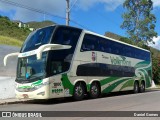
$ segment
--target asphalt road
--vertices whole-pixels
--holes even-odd
[[[86,98],[85,100],[81,101],[74,101],[70,98],[64,99],[54,99],[47,101],[35,101],[26,103],[16,104],[4,105],[0,106],[0,111],[160,111],[160,91],[156,91],[150,91],[143,93],[136,94],[120,93],[113,93],[102,97],[97,99],[90,99]],[[101,117],[99,118],[94,118],[86,117],[80,116],[82,117],[74,117],[64,118],[66,117],[60,118],[63,119],[77,120],[84,119],[82,120],[89,119],[112,119],[124,119],[126,120],[131,119],[136,120],[137,118],[137,117],[130,117],[132,118],[124,117],[125,118],[120,117],[112,118],[114,117],[106,118]],[[156,117],[143,117],[139,118],[139,116],[138,119],[143,120],[148,120],[152,119],[155,120],[159,120],[160,118]],[[49,119],[55,119],[59,120],[60,119],[59,117],[55,117],[53,118],[46,118]],[[18,118],[12,118],[16,120]],[[158,114],[159,115],[160,117],[160,114]]]

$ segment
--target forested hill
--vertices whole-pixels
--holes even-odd
[[[27,22],[26,24],[30,25],[28,26],[35,29],[40,28],[47,26],[57,24],[51,21],[45,21],[39,22],[33,21],[31,22]]]
[[[0,14],[0,44],[4,44],[16,46],[21,46],[24,41],[31,31],[29,28],[37,29],[38,28],[44,27],[46,26],[55,24],[55,23],[51,21],[48,21],[36,22],[37,21],[25,23],[26,24],[25,28],[24,26],[18,27],[18,26],[17,22],[21,22],[19,21],[11,21],[8,17],[2,16]]]
[[[20,41],[24,41],[28,35],[31,31],[27,28],[19,28],[17,24],[13,22],[7,17],[0,16],[0,35],[3,36],[9,37],[20,40]]]

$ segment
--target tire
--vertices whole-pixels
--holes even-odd
[[[141,93],[145,92],[145,84],[142,80],[139,90],[140,94]]]
[[[78,101],[83,99],[84,97],[85,89],[84,85],[80,82],[76,83],[76,84],[74,88],[74,91],[73,98]]]
[[[138,93],[139,91],[139,87],[138,82],[135,82],[134,85],[133,93]]]
[[[100,93],[100,89],[99,85],[95,82],[94,81],[91,85],[89,94],[90,98],[94,99],[98,97],[99,97]]]

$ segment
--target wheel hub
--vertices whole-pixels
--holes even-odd
[[[91,89],[92,94],[97,94],[97,90],[98,91],[96,86],[93,86]]]
[[[79,86],[78,86],[75,91],[77,92],[75,93],[79,96],[81,96],[83,91],[82,92],[82,88]]]

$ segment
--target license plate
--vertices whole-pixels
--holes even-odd
[[[28,94],[23,94],[23,97],[26,98],[24,99],[29,98]]]

